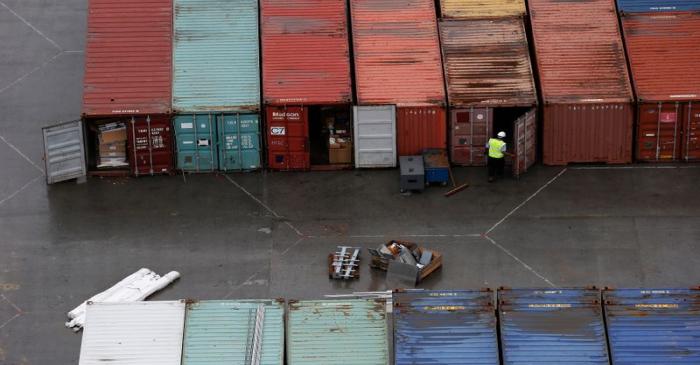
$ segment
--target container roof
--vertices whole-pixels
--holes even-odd
[[[174,52],[173,109],[183,112],[255,110],[259,109],[260,101],[259,45],[258,22],[258,0],[175,0],[174,31]]]
[[[402,106],[445,105],[444,83],[436,17],[433,0],[408,0],[404,1],[386,0],[350,0],[358,102],[363,105],[374,104],[394,104]]]
[[[352,86],[350,66],[350,51],[347,16],[347,6],[345,0],[261,0],[261,20],[263,61],[263,96],[265,104],[343,104],[352,102]]]
[[[611,103],[632,101],[632,93],[618,20],[613,0],[562,1],[558,0],[529,0],[529,7],[541,90],[545,103]]]
[[[440,32],[449,105],[453,107],[466,106],[529,106],[537,104],[537,97],[523,18],[504,18],[497,19],[449,20],[440,22]]]
[[[83,114],[90,116],[100,116],[120,114],[157,114],[170,112],[172,80],[172,0],[90,0],[88,8],[88,17],[83,98]]]
[[[700,13],[658,13],[656,14],[627,14],[622,17],[622,22],[633,82],[637,96],[640,101],[671,101],[694,100],[700,99],[700,75],[697,71],[698,63],[700,59]]]
[[[441,12],[443,18],[471,18],[494,17],[523,16],[526,12],[525,0],[440,0]]]
[[[617,0],[618,10],[624,13],[653,12],[664,12],[687,11],[700,11],[700,0]]]

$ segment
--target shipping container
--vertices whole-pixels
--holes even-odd
[[[345,300],[290,301],[288,305],[287,336],[286,335],[287,365],[343,365],[350,364],[361,365],[365,364],[380,365],[389,364],[389,354],[386,305],[384,300],[349,299]]]
[[[86,166],[83,124],[81,120],[77,120],[58,124],[43,128],[42,131],[44,146],[43,159],[45,163],[46,179],[47,184],[51,184],[63,181],[75,179],[80,182],[84,182],[87,172]]]
[[[86,322],[82,338],[79,365],[102,365],[106,363],[118,365],[126,364],[161,365],[181,365],[181,359],[184,328],[185,308],[185,301],[149,301],[147,302],[113,303],[88,302],[86,309]]]
[[[397,151],[400,156],[415,155],[419,155],[426,149],[431,149],[435,148],[442,149],[447,149],[447,130],[446,113],[444,107],[430,106],[423,106],[419,107],[397,107]]]
[[[173,66],[174,70],[173,83],[173,109],[177,112],[256,112],[260,110],[260,92],[258,12],[258,2],[254,0],[174,0],[174,43]]]
[[[158,116],[132,117],[128,124],[127,138],[131,172],[135,176],[161,174],[168,174],[172,172],[174,168],[173,155],[173,145],[171,127],[171,121],[169,116],[159,115]]]
[[[505,17],[520,17],[526,14],[525,0],[490,0],[486,1],[482,0],[440,0],[441,14],[442,18],[481,18],[492,17],[496,18]]]
[[[599,289],[499,289],[498,295],[500,335],[504,365],[520,364],[609,364],[609,360],[602,306]]]
[[[263,61],[263,95],[266,105],[307,105],[352,104],[352,88],[350,64],[349,38],[346,1],[340,0],[301,0],[295,1],[261,0],[261,18]]]
[[[621,18],[627,53],[630,63],[632,78],[638,100],[637,129],[637,159],[645,161],[659,161],[692,160],[700,158],[700,75],[696,70],[696,61],[700,56],[700,13],[686,13],[668,12],[663,14],[655,13],[642,13],[623,14]],[[620,6],[627,5],[621,1]]]
[[[333,169],[352,167],[353,145],[351,106],[353,102],[347,3],[342,0],[308,0],[296,1],[262,0],[261,5],[261,18],[263,61],[263,96],[267,109],[267,140],[284,145],[268,145],[269,168],[282,170]],[[283,118],[283,109],[301,110],[299,123]],[[274,131],[287,131],[280,126],[288,122],[296,135],[273,134]],[[274,113],[277,117],[270,120]]]
[[[433,0],[409,0],[401,2],[390,0],[350,0],[357,95],[359,105],[436,106],[443,106],[445,102],[444,84],[436,17]]]
[[[628,14],[629,13],[657,12],[680,11],[700,11],[700,1],[696,0],[617,0],[618,10],[622,13]]]
[[[612,363],[616,365],[647,364],[700,364],[700,289],[619,289],[617,290],[604,290],[603,295],[608,337]]]
[[[276,300],[246,300],[242,301],[222,300],[220,301],[197,301],[188,303],[185,325],[182,365],[225,364],[241,364],[282,365],[284,361],[284,303]]]
[[[392,105],[390,106],[355,106],[353,110],[354,123],[353,127],[355,146],[355,167],[360,168],[369,168],[396,167],[397,156],[396,143],[396,108]]]
[[[633,113],[631,109],[632,93],[620,30],[613,0],[566,1],[550,0],[532,0],[528,2],[541,95],[544,103],[543,124],[543,159],[545,164],[560,165],[579,162],[626,163],[632,160],[632,131]]]
[[[536,111],[537,97],[524,22],[523,18],[501,18],[440,21],[440,30],[450,115],[450,156],[453,163],[466,166],[485,166],[487,160],[485,152],[487,141],[500,131],[506,132],[508,149],[522,153],[517,164],[508,157],[507,162],[512,167],[514,175],[518,176],[536,161]]]
[[[450,291],[410,290],[394,292],[392,300],[393,304],[394,347],[395,365],[407,365],[440,364],[444,365],[471,364],[500,364],[496,318],[493,292],[489,290],[473,291]]]
[[[152,0],[134,1],[112,0],[90,0],[88,5],[87,36],[82,113],[87,116],[166,114],[171,111],[172,66],[172,19],[173,9],[171,0]]]

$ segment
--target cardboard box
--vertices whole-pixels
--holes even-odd
[[[126,142],[127,138],[127,132],[125,127],[120,128],[107,130],[100,130],[98,136],[100,145],[116,143],[121,142]]]
[[[329,148],[329,164],[350,164],[352,161],[352,147],[348,144],[343,144],[336,148]]]
[[[99,151],[100,155],[111,153],[117,153],[126,154],[126,144],[122,142],[121,143],[101,144],[99,146]]]

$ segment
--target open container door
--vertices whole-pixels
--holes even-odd
[[[58,124],[43,128],[42,131],[44,143],[44,158],[47,184],[51,184],[76,178],[79,183],[85,182],[87,173],[83,124],[81,120],[75,120]]]
[[[355,166],[358,168],[377,168],[396,167],[397,156],[396,141],[396,108],[392,105],[384,106],[353,106],[354,124],[355,156]]]
[[[518,178],[530,168],[535,163],[536,159],[537,134],[536,109],[533,108],[517,119],[514,123],[514,150],[515,158],[512,165],[514,177]]]

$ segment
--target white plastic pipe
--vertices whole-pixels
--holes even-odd
[[[72,319],[85,312],[86,306],[87,301],[98,302],[103,301],[103,299],[108,297],[112,295],[116,292],[130,284],[153,272],[146,268],[142,268],[134,273],[128,276],[116,284],[104,291],[95,295],[82,303],[79,306],[67,313],[68,317]]]

